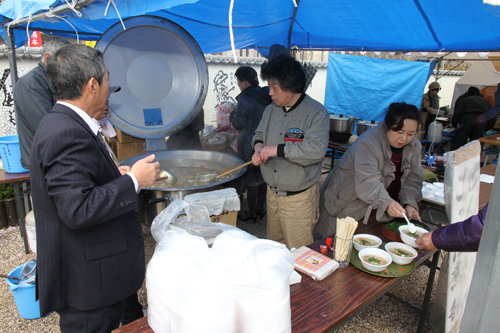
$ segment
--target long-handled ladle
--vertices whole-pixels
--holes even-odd
[[[197,180],[198,184],[209,184],[214,182],[218,179],[242,168],[247,166],[253,162],[249,161],[235,168],[225,172],[217,176],[215,174],[211,174],[200,176]]]

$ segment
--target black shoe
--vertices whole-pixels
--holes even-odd
[[[243,215],[239,216],[238,215],[238,219],[241,219],[239,220],[244,221],[253,220],[254,223],[256,223],[257,218],[257,214],[248,212]]]
[[[260,220],[261,219],[266,215],[266,212],[267,214],[266,210],[262,210],[260,212],[259,210],[256,214]]]

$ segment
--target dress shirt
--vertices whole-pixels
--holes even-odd
[[[64,105],[70,108],[84,120],[94,134],[95,135],[100,135],[99,131],[99,127],[86,112],[74,105],[66,102],[61,101],[57,101],[57,103]],[[126,175],[130,176],[133,181],[135,190],[137,192],[139,188],[137,179],[134,174],[130,172],[126,174]]]

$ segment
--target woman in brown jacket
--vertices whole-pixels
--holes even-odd
[[[405,212],[409,218],[420,220],[417,203],[421,200],[421,190],[423,179],[423,169],[421,165],[421,143],[415,137],[420,121],[420,113],[416,106],[404,103],[393,103],[389,107],[384,121],[377,127],[363,133],[346,152],[340,161],[339,165],[331,171],[321,190],[320,205],[320,218],[314,230],[325,237],[335,232],[337,218],[351,217],[357,220],[364,218],[366,223],[374,209],[377,221],[388,221],[395,217],[402,217]]]

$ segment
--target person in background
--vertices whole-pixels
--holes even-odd
[[[336,226],[337,218],[351,217],[358,221],[363,218],[366,224],[373,210],[376,210],[375,216],[377,221],[385,222],[395,217],[403,217],[404,212],[409,218],[421,221],[418,209],[418,203],[422,198],[421,190],[423,179],[423,169],[421,165],[421,142],[415,137],[420,121],[420,114],[416,106],[404,103],[391,103],[388,109],[384,121],[379,123],[378,127],[370,129],[357,139],[344,154],[338,166],[331,170],[321,190],[320,209],[320,218],[315,230],[323,236],[327,236],[336,232]]]
[[[478,251],[481,237],[487,213],[488,205],[487,203],[486,205],[478,214],[474,215],[463,221],[441,227],[436,230],[426,233],[416,240],[419,249],[434,251],[443,250],[450,252],[455,251]]]
[[[495,119],[490,120],[485,123],[478,123],[476,120],[477,117],[491,109],[492,105],[490,101],[483,97],[478,88],[473,86],[468,88],[468,96],[463,98],[456,103],[455,111],[452,118],[452,125],[457,129],[451,141],[450,149],[455,150],[466,144],[469,141],[476,140],[483,136],[485,132],[494,127]]]
[[[246,66],[241,66],[236,70],[235,74],[238,86],[241,92],[236,98],[237,102],[237,110],[232,111],[230,115],[230,120],[234,128],[240,131],[240,135],[238,139],[238,157],[245,162],[251,161],[254,153],[252,142],[256,129],[260,122],[264,111],[267,106],[272,103],[268,87],[263,88],[259,87],[258,74],[252,67]],[[266,186],[259,167],[249,165],[242,185],[240,197],[247,190],[248,212],[238,218],[244,222],[251,219],[255,222],[258,217],[262,218],[265,214],[266,190]]]
[[[267,195],[267,225],[266,238],[286,244],[289,249],[313,243],[312,231],[318,219],[319,185],[322,168],[322,162],[327,150],[329,137],[329,116],[325,107],[304,93],[306,78],[300,63],[289,55],[279,55],[264,63],[261,68],[261,78],[268,82],[273,103],[267,107],[251,142],[255,152],[252,158],[253,165],[260,166],[264,180],[268,184]]]
[[[491,120],[494,119],[496,123],[496,118],[500,113],[500,82],[497,87],[497,91],[495,93],[495,107],[480,115],[476,118],[476,122],[481,123],[486,123]]]
[[[427,131],[429,126],[436,118],[436,114],[439,110],[440,102],[439,103],[440,98],[438,94],[441,89],[439,82],[433,82],[428,85],[428,90],[423,96],[420,109],[422,122],[424,125],[425,134],[424,137],[428,136],[427,135]]]
[[[202,150],[200,134],[199,132],[203,130],[205,125],[204,118],[204,111],[202,107],[197,113],[194,119],[185,127],[179,131],[169,136],[169,138],[167,141],[167,150]]]
[[[109,95],[109,74],[104,63],[103,56],[99,50],[80,44],[64,46],[47,62],[47,75],[57,101],[51,112],[43,118],[34,137],[30,160],[30,178],[33,191],[33,203],[36,221],[37,245],[37,270],[36,289],[42,316],[54,311],[59,314],[61,332],[108,332],[143,316],[142,307],[137,299],[137,291],[142,285],[145,273],[144,243],[138,210],[137,189],[154,183],[159,173],[159,162],[153,162],[155,156],[151,155],[136,162],[127,174],[122,175],[111,158],[98,131],[98,125],[91,119],[99,112],[105,109]]]
[[[25,75],[18,80],[14,88],[14,98],[17,132],[19,136],[19,141],[21,153],[21,164],[23,168],[29,169],[29,162],[32,142],[37,128],[42,118],[49,113],[56,102],[46,74],[46,68],[47,60],[53,55],[62,47],[70,44],[70,42],[60,37],[53,37],[46,40],[43,45],[43,55],[38,65]]]

